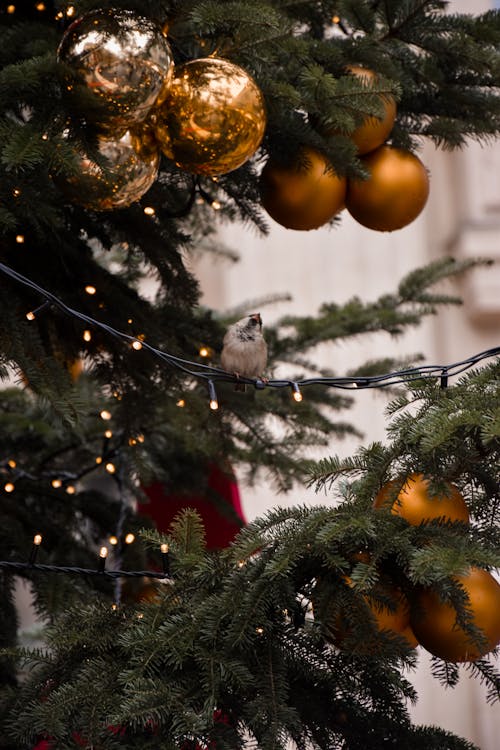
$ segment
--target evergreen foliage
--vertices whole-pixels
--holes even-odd
[[[409,593],[415,585],[432,585],[457,607],[459,622],[480,638],[452,576],[472,565],[490,569],[498,564],[500,403],[498,363],[470,372],[446,390],[422,381],[393,395],[388,445],[370,445],[350,459],[327,458],[311,467],[303,450],[355,431],[338,414],[351,400],[318,386],[310,387],[299,412],[285,390],[235,394],[230,383],[218,387],[222,410],[210,413],[205,384],[96,328],[85,343],[83,322],[50,307],[30,322],[24,316],[45,300],[2,274],[0,302],[0,377],[17,381],[0,393],[0,478],[15,485],[13,493],[2,491],[0,538],[2,560],[25,559],[34,531],[44,532],[39,561],[92,567],[99,544],[121,524],[135,532],[146,523],[131,510],[143,487],[158,479],[172,492],[207,492],[207,466],[239,464],[251,481],[263,470],[281,492],[307,477],[320,489],[335,490],[336,507],[279,509],[243,529],[231,550],[206,553],[200,520],[188,510],[176,522],[170,535],[173,581],[157,585],[155,600],[112,610],[114,588],[101,578],[77,579],[26,573],[33,587],[35,605],[47,626],[42,650],[17,650],[12,574],[0,570],[0,630],[1,662],[0,747],[4,750],[30,749],[39,737],[53,737],[54,748],[166,748],[170,750],[234,750],[246,746],[277,750],[292,740],[298,749],[406,747],[465,750],[472,745],[437,728],[412,726],[406,704],[417,697],[403,674],[416,659],[401,637],[377,633],[362,596],[383,601],[378,584],[388,575]],[[200,306],[198,283],[188,268],[191,253],[236,254],[220,246],[215,223],[239,220],[266,233],[266,218],[259,201],[259,172],[267,157],[286,158],[304,144],[323,151],[339,174],[364,175],[349,134],[369,115],[382,115],[380,94],[399,101],[392,144],[414,150],[425,136],[444,149],[464,146],[470,137],[484,142],[499,135],[500,13],[450,14],[441,0],[323,0],[312,2],[214,0],[82,0],[72,3],[25,1],[12,11],[0,4],[0,260],[51,292],[70,307],[180,357],[200,362],[199,346],[208,346],[217,362],[225,326],[249,308],[217,314]],[[261,148],[247,164],[217,180],[184,174],[163,156],[158,179],[143,199],[129,208],[98,213],[67,202],[59,179],[77,173],[81,151],[95,157],[98,130],[75,114],[86,106],[68,87],[69,69],[56,61],[57,46],[72,19],[96,8],[126,8],[166,24],[176,64],[216,52],[250,71],[264,94],[269,122]],[[314,346],[381,330],[394,337],[457,298],[443,293],[438,282],[467,270],[473,263],[442,259],[405,277],[395,292],[368,304],[356,298],[342,305],[326,300],[316,317],[288,317],[265,329],[270,353],[269,373],[286,368],[290,378],[333,375],[314,364]],[[414,471],[424,472],[439,490],[450,480],[459,487],[471,511],[472,525],[438,522],[412,527],[396,516],[372,509],[373,496],[388,479],[401,483]],[[143,547],[126,550],[128,566],[141,568],[153,559],[160,539],[154,530],[144,530]],[[498,677],[488,659],[464,667],[487,684],[491,700],[498,696]],[[350,629],[341,650],[329,643],[328,628],[342,610],[348,612]],[[434,675],[450,686],[457,682],[460,668],[435,659]],[[373,68],[380,76],[369,86],[345,71],[352,64]],[[386,360],[363,364],[358,375],[395,369],[403,363]],[[105,476],[95,459],[114,463],[117,472]],[[78,379],[70,372],[81,358],[87,371]],[[156,291],[147,296],[144,282],[153,279]],[[104,408],[113,414],[109,424],[99,417]],[[369,554],[369,561],[354,558],[361,549]],[[154,205],[154,219],[143,211]]]

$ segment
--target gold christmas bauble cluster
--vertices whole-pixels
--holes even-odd
[[[383,118],[369,117],[349,136],[356,146],[361,162],[370,175],[367,180],[347,179],[336,175],[332,166],[320,152],[304,147],[285,164],[270,158],[263,170],[261,178],[261,197],[263,206],[275,221],[285,227],[297,230],[311,230],[322,226],[345,208],[362,225],[377,231],[392,231],[408,225],[419,215],[426,203],[429,192],[429,180],[426,168],[418,158],[409,152],[384,144],[394,125],[396,114],[396,104],[392,96],[381,97],[384,113]],[[351,65],[346,72],[359,78],[368,85],[376,79],[376,73],[367,69]],[[337,135],[337,131],[325,131],[325,136]]]
[[[77,172],[63,179],[59,176],[58,183],[72,201],[95,210],[106,210],[128,206],[142,197],[157,178],[161,151],[179,167],[191,173],[213,176],[227,173],[241,166],[256,152],[264,134],[266,119],[263,97],[256,83],[246,71],[228,60],[213,58],[198,59],[176,66],[166,36],[156,23],[129,10],[106,9],[91,12],[73,22],[64,35],[58,49],[58,61],[67,65],[71,73],[70,92],[74,92],[75,114],[96,126],[99,132],[97,147],[102,165],[82,153]]]
[[[470,568],[453,577],[454,583],[460,586],[466,597],[465,605],[471,623],[483,635],[480,640],[473,639],[460,623],[457,611],[451,602],[441,598],[437,590],[431,586],[416,586],[408,584],[403,592],[398,582],[385,571],[374,588],[373,597],[362,595],[361,602],[377,630],[400,636],[411,649],[420,645],[432,654],[450,662],[468,662],[475,661],[493,650],[500,642],[500,584],[488,571],[472,565]],[[469,512],[463,497],[455,486],[449,484],[445,495],[439,496],[431,495],[429,481],[419,473],[408,476],[400,490],[393,481],[385,485],[374,500],[374,507],[404,518],[410,524],[416,526],[438,519],[469,524]],[[349,634],[346,613],[340,612],[333,621],[322,621],[325,636],[341,649],[345,648]],[[358,651],[369,654],[376,652],[376,641],[358,645]],[[370,563],[370,552],[361,552],[354,556],[353,563],[359,562]],[[352,588],[353,582],[349,576],[344,576],[344,583]]]

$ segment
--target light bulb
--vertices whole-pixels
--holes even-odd
[[[169,545],[166,543],[162,543],[160,547],[161,553],[163,554],[167,554],[169,551]]]
[[[109,430],[109,429],[105,431],[104,436],[108,439],[110,439],[111,438],[113,434],[111,430]]]
[[[91,331],[87,329],[83,332],[83,337],[84,341],[89,342],[91,341],[92,337]]]
[[[112,417],[111,413],[109,411],[104,409],[100,412],[100,416],[103,420],[107,421],[111,419]]]
[[[18,234],[15,239],[17,244],[23,244],[25,240],[25,239],[24,235],[20,234]]]
[[[209,350],[207,347],[203,346],[199,349],[199,355],[202,357],[208,357],[209,355]]]
[[[113,535],[109,537],[109,540],[108,540],[111,545],[116,546],[118,543],[118,538],[115,536]]]
[[[149,216],[153,216],[155,215],[155,211],[154,207],[149,206],[145,206],[143,210],[144,210],[144,214]]]
[[[27,320],[32,321],[36,318],[35,314],[33,311],[29,311],[26,315]]]
[[[111,474],[113,474],[115,473],[116,469],[115,465],[111,462],[108,462],[105,467],[106,471]]]
[[[5,492],[10,493],[14,491],[15,487],[13,483],[11,482],[7,482],[4,486],[4,488]]]
[[[42,542],[42,535],[40,534],[36,534],[33,539],[33,544],[37,546],[40,546]]]
[[[62,486],[62,482],[61,479],[56,478],[51,481],[51,484],[53,488],[59,488]]]
[[[101,464],[103,459],[101,458],[103,457],[100,456],[96,457],[95,462],[95,463],[99,465],[100,464]]]
[[[185,405],[185,400],[181,398],[176,402],[176,406],[183,408]]]
[[[212,201],[211,204],[212,209],[216,210],[220,210],[222,206],[221,202],[218,200],[216,199]]]
[[[10,459],[8,462],[8,466],[11,468],[15,468],[17,465],[16,461],[14,459]]]
[[[135,540],[135,535],[132,533],[127,533],[124,540],[126,544],[132,544]]]
[[[74,6],[68,6],[68,7],[66,10],[66,14],[68,17],[72,17],[74,15],[75,11],[75,10]]]
[[[85,286],[85,292],[90,295],[94,295],[96,292],[97,291],[95,287],[94,286],[89,284]]]
[[[108,550],[106,546],[103,546],[100,548],[99,555],[102,559],[104,559],[106,558],[108,554]]]
[[[135,340],[132,344],[132,348],[137,351],[141,350],[142,349],[142,345],[141,341]]]
[[[213,399],[211,400],[210,401],[210,409],[216,411],[214,410],[218,410],[219,406],[218,401],[214,399]]]
[[[66,488],[66,493],[71,495],[75,494],[76,490],[76,488],[72,485],[68,485]]]
[[[39,2],[35,7],[39,12],[42,12],[47,9],[46,8],[45,4],[43,2]]]
[[[7,6],[7,12],[8,14],[12,14],[14,13],[16,9],[15,5],[12,4]]]
[[[299,387],[296,383],[292,383],[292,385],[293,397],[296,402],[301,402],[303,399],[303,397]]]

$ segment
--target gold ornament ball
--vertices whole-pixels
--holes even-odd
[[[304,146],[294,160],[286,166],[270,157],[261,173],[260,192],[263,207],[275,221],[286,228],[304,231],[315,229],[323,225],[344,208],[346,189],[346,179],[336,175],[326,157],[320,152]]]
[[[477,567],[471,567],[467,575],[453,577],[464,589],[468,597],[468,608],[471,612],[473,624],[482,631],[485,640],[483,644],[476,643],[456,622],[456,610],[450,603],[442,601],[436,591],[431,588],[425,588],[416,594],[415,604],[410,617],[411,626],[420,644],[429,652],[447,661],[456,662],[474,661],[493,650],[500,642],[500,585],[490,573]]]
[[[388,482],[377,495],[374,501],[374,508],[390,507],[392,514],[401,516],[413,525],[419,525],[423,522],[443,518],[447,521],[460,521],[467,524],[469,520],[469,512],[463,497],[455,486],[451,484],[447,485],[447,494],[439,496],[431,495],[429,491],[429,481],[420,473],[416,473],[409,476],[398,494],[394,498],[394,482]]]
[[[393,231],[407,226],[420,214],[426,204],[429,193],[429,178],[426,168],[418,158],[409,152],[388,146],[382,146],[361,159],[362,163],[371,175],[365,180],[350,179],[347,186],[346,203],[347,209],[354,219],[367,228],[379,231]]]
[[[262,141],[266,124],[265,104],[261,91],[251,76],[239,66],[227,60],[214,58],[200,58],[175,67],[173,78],[164,101],[154,114],[156,136],[165,155],[174,161],[177,166],[191,173],[213,176],[222,175],[232,171],[244,164],[255,152]]]
[[[173,57],[168,43],[160,27],[156,23],[129,10],[108,9],[91,12],[74,21],[65,32],[58,49],[58,59],[71,67],[76,80],[76,94],[83,93],[84,109],[80,114],[101,127],[109,130],[126,129],[146,119],[155,103],[163,99],[173,74]]]
[[[372,619],[378,632],[386,631],[404,638],[409,648],[416,647],[417,641],[410,625],[410,606],[407,598],[401,590],[385,579],[376,585],[376,592],[383,600],[364,594],[360,595],[365,609],[366,619]],[[345,639],[349,637],[350,629],[341,612],[335,621],[324,625],[325,637],[341,649],[345,647]],[[357,652],[361,654],[372,654],[376,649],[376,641],[370,640],[365,643],[357,645]],[[348,586],[352,587],[353,583],[349,576],[343,576]]]
[[[388,137],[393,127],[396,116],[397,109],[394,97],[389,95],[381,98],[383,102],[384,110],[384,114],[383,118],[372,116],[367,117],[362,124],[355,129],[349,136],[357,146],[358,154],[363,155],[368,153],[374,150],[384,143]],[[356,66],[349,66],[347,69],[349,73],[361,79],[366,85],[370,85],[377,80],[377,74],[373,71],[369,69]]]
[[[59,175],[53,179],[70,201],[89,209],[99,211],[128,207],[144,195],[157,178],[160,159],[160,151],[152,136],[152,131],[145,124],[127,132],[116,140],[102,135],[98,137],[98,151],[105,161],[106,167],[99,165],[86,154],[81,154],[78,174],[63,177]]]

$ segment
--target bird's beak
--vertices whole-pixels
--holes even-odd
[[[251,314],[249,317],[257,322],[260,327],[262,327],[262,319],[259,312],[254,314]]]

